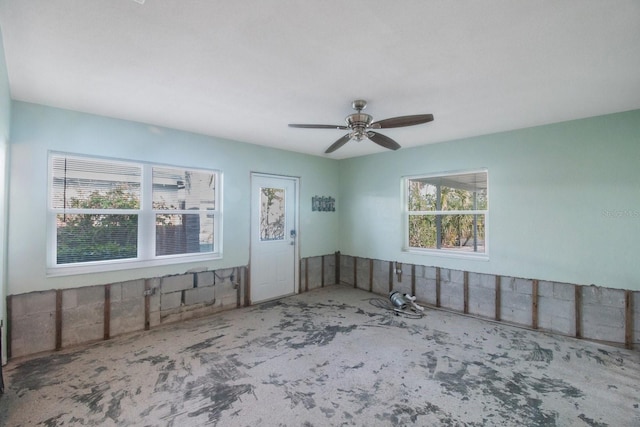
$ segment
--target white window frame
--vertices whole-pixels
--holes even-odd
[[[480,173],[486,173],[487,179],[487,207],[489,207],[489,173],[487,168],[480,169],[451,171],[428,174],[422,174],[407,176],[403,176],[401,180],[402,191],[403,239],[403,251],[411,253],[444,257],[459,258],[489,261],[489,209],[483,210],[457,210],[423,211],[409,211],[409,180],[428,178],[444,177],[458,175]],[[484,248],[484,252],[470,252],[444,248],[418,248],[409,246],[409,219],[411,215],[457,215],[455,214],[472,215],[476,214],[484,216],[484,225],[485,231]]]
[[[115,271],[127,269],[162,266],[182,263],[208,261],[222,258],[222,224],[223,218],[222,201],[223,175],[220,170],[188,167],[175,165],[143,162],[80,154],[57,152],[50,151],[48,158],[47,221],[47,276],[61,276],[99,272]],[[54,157],[62,157],[103,161],[138,166],[142,169],[140,196],[140,210],[121,210],[111,209],[107,211],[95,210],[95,213],[104,213],[113,214],[138,212],[138,252],[136,258],[85,262],[79,263],[57,264],[57,234],[56,215],[65,212],[69,214],[78,213],[77,210],[54,208],[52,203],[53,181],[53,161]],[[213,252],[166,255],[156,256],[156,213],[181,213],[173,210],[168,212],[152,209],[152,172],[154,167],[181,169],[195,172],[214,173],[215,177],[214,209],[206,211],[214,216],[214,231]],[[189,210],[185,213],[193,214],[194,210]]]

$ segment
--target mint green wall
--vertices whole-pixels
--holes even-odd
[[[138,278],[180,273],[194,267],[205,266],[213,269],[245,265],[249,262],[250,171],[301,177],[300,231],[301,257],[307,257],[332,253],[337,250],[338,214],[311,212],[311,198],[315,195],[338,196],[338,161],[167,129],[147,125],[15,101],[12,109],[10,187],[8,294],[15,294],[38,290],[72,287],[109,283]],[[46,277],[47,154],[49,150],[145,161],[200,168],[213,168],[221,170],[224,175],[223,259],[205,263],[183,264],[152,268],[60,277]]]
[[[340,161],[340,251],[349,255],[502,275],[640,290],[640,263],[637,256],[640,243],[640,110],[454,141]],[[477,169],[489,168],[489,261],[458,259],[402,252],[401,177],[406,175]]]
[[[8,272],[8,294],[89,285],[183,272],[197,266],[220,268],[247,264],[249,257],[249,178],[252,171],[301,177],[300,237],[302,257],[326,254],[339,250],[348,255],[504,275],[640,290],[640,274],[635,249],[640,241],[640,110],[443,143],[339,161],[289,152],[136,123],[14,101],[13,107],[0,108],[0,126],[4,119],[6,137],[11,116]],[[62,277],[46,277],[46,250],[47,154],[49,150],[218,169],[224,172],[224,258],[205,264],[200,263]],[[489,169],[489,260],[458,259],[402,252],[401,176],[480,168]],[[310,212],[313,195],[338,196],[337,213]]]

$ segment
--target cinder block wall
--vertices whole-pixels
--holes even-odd
[[[622,345],[638,350],[640,342],[640,292],[476,273],[435,267],[348,256],[338,253],[306,258],[300,261],[299,291],[304,292],[338,283],[385,296],[393,290],[414,295],[421,304],[558,334]],[[95,341],[172,322],[180,321],[246,305],[248,301],[248,268],[244,266],[213,271],[204,271],[72,289],[56,290],[7,296],[8,334],[8,357],[18,357]]]
[[[24,355],[54,349],[56,344],[56,291],[49,291],[24,294],[8,297],[7,302],[7,321],[8,345],[11,347],[7,349],[8,358],[14,355]]]
[[[98,341],[126,333],[150,328],[165,323],[184,320],[242,306],[245,302],[247,270],[244,266],[213,271],[205,271],[78,288],[20,294],[7,297],[8,333],[8,355],[12,358]]]
[[[414,295],[422,304],[534,329],[639,349],[640,340],[640,292],[600,287],[476,273],[429,266],[415,265],[343,255],[338,252],[334,255],[304,259],[302,265],[317,266],[321,258],[334,260],[339,283],[386,296],[393,290]],[[309,267],[301,277],[301,287],[303,291],[315,288],[321,280],[317,277],[318,268]],[[325,278],[329,275],[325,270]]]

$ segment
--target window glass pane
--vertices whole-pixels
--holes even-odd
[[[278,188],[261,188],[260,217],[260,241],[280,240],[284,240],[285,236],[285,190]]]
[[[57,230],[57,263],[62,264],[132,258],[137,258],[138,215],[132,215],[67,214],[60,214],[56,216]]]
[[[215,173],[189,170],[174,168],[167,168],[153,167],[153,208],[160,210],[181,210],[188,209],[211,210],[215,209]]]
[[[487,172],[475,173],[408,179],[408,211],[436,211],[459,210],[487,210]]]
[[[485,253],[485,215],[480,214],[476,215],[434,215],[409,215],[409,246],[414,248],[443,249],[481,253]]]
[[[56,156],[52,158],[52,190],[51,199],[52,207],[61,209],[70,208],[117,209],[138,209],[140,205],[140,194],[141,168],[136,165],[98,160]]]
[[[203,213],[196,213],[192,214],[156,214],[156,256],[194,253],[209,252],[213,252],[214,248],[214,218],[213,214]]]
[[[408,182],[408,207],[409,211],[435,211],[437,208],[437,201],[436,199],[437,195],[435,186],[426,183],[419,180],[410,180]]]
[[[409,247],[418,248],[430,248],[434,249],[437,248],[436,217],[435,215],[411,215],[409,218]]]

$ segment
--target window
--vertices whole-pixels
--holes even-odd
[[[155,234],[156,238],[155,251],[155,256],[193,253],[214,252],[215,186],[216,173],[172,168],[153,167],[153,207],[156,227]]]
[[[80,272],[106,270],[123,267],[114,263],[133,263],[133,267],[215,258],[221,255],[219,234],[221,218],[218,198],[219,172],[58,154],[50,154],[49,222],[50,226],[49,269],[74,268]]]
[[[485,255],[487,242],[486,221],[488,213],[487,170],[446,175],[429,175],[405,178],[406,219],[405,224],[405,247],[410,250],[439,251],[450,253],[477,255]]]

